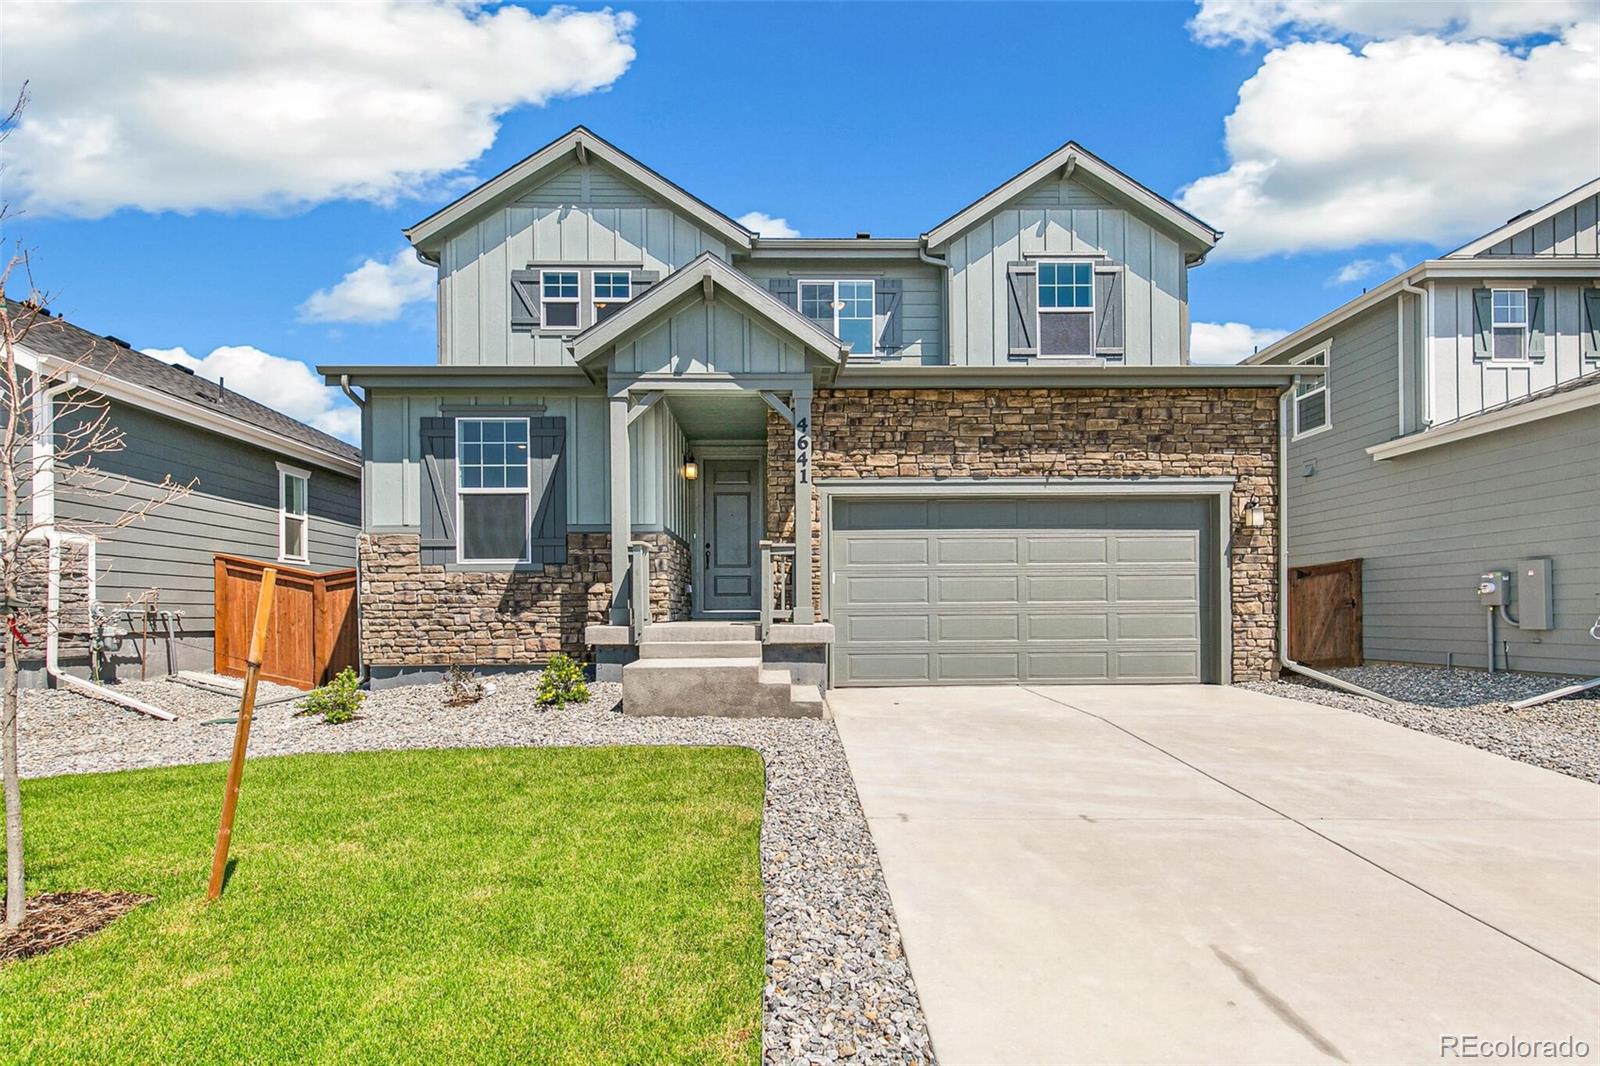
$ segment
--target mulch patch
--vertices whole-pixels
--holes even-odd
[[[150,901],[154,897],[132,893],[110,893],[91,890],[81,890],[72,892],[42,893],[29,897],[23,921],[17,929],[9,930],[0,925],[0,966],[63,947],[91,935],[140,904]]]

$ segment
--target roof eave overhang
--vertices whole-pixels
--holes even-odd
[[[564,366],[378,365],[358,365],[320,365],[315,368],[327,385],[387,389],[494,388],[567,388],[589,384],[589,376],[579,367]]]
[[[1450,444],[1521,425],[1593,407],[1600,406],[1600,374],[1596,374],[1594,384],[1497,410],[1490,410],[1459,421],[1371,446],[1365,450],[1376,461],[1390,460],[1412,453]]]
[[[1600,194],[1600,178],[1595,178],[1541,206],[1513,219],[1447,254],[1446,258],[1459,258],[1476,256],[1518,233],[1546,220],[1589,197]]]
[[[994,367],[974,366],[900,366],[846,363],[835,376],[838,387],[891,388],[1217,388],[1242,387],[1285,388],[1296,378],[1323,373],[1322,368],[1188,365],[1144,367],[1052,367],[1033,364]]]

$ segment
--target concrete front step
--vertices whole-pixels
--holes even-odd
[[[646,626],[640,636],[640,644],[671,642],[701,642],[758,641],[758,623],[706,622],[662,622]]]
[[[698,658],[713,659],[761,659],[761,644],[754,640],[695,641],[679,640],[654,641],[646,639],[639,646],[640,659]]]
[[[622,668],[624,714],[646,716],[821,717],[824,709],[820,691],[816,685],[795,685],[787,667],[765,664],[758,658],[702,657],[642,657]]]

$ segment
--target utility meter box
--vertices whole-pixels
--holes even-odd
[[[1547,559],[1521,560],[1517,565],[1516,584],[1516,594],[1518,625],[1521,630],[1550,630],[1554,628],[1551,560]]]
[[[1507,602],[1507,590],[1510,574],[1505,571],[1491,571],[1481,574],[1477,589],[1478,600],[1481,606],[1490,607],[1504,607]]]

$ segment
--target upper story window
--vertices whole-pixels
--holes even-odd
[[[529,560],[529,423],[527,418],[460,418],[456,419],[459,541],[458,560],[462,562],[520,563]]]
[[[596,271],[593,276],[593,298],[596,322],[603,321],[621,309],[622,305],[632,298],[631,273],[626,271]]]
[[[852,355],[871,355],[875,352],[874,308],[875,304],[874,282],[870,280],[839,280],[835,281],[802,281],[799,285],[799,309],[803,315],[840,340],[851,345]]]
[[[579,274],[575,271],[560,271],[546,270],[541,272],[541,321],[545,327],[577,327],[579,323]]]
[[[308,563],[308,491],[310,472],[279,463],[279,544],[278,561]]]
[[[1492,342],[1490,354],[1492,359],[1498,361],[1522,361],[1528,358],[1528,292],[1524,289],[1494,289],[1492,293]]]
[[[1093,356],[1095,352],[1094,309],[1094,265],[1087,261],[1043,261],[1038,264],[1038,340],[1040,356]]]
[[[1294,437],[1301,437],[1330,427],[1329,398],[1326,374],[1297,380],[1294,387]],[[1327,367],[1328,350],[1324,348],[1294,361],[1295,365]]]

